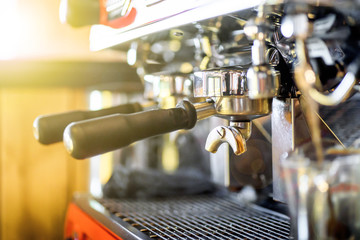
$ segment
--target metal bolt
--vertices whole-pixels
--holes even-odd
[[[177,31],[173,32],[173,35],[177,37],[183,36],[184,34],[184,33],[180,31]]]
[[[220,131],[217,131],[217,132],[221,138],[224,138],[225,136],[225,129],[222,127]]]
[[[269,64],[272,66],[277,66],[280,62],[280,58],[278,50],[274,48],[270,48],[269,50],[268,48],[267,55],[266,53],[268,60]]]

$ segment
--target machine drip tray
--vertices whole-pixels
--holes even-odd
[[[97,199],[97,202],[101,204],[108,212],[111,219],[120,225],[130,227],[133,233],[135,229],[140,232],[135,234],[140,239],[227,239],[289,239],[290,233],[290,218],[284,215],[252,204],[243,204],[231,196],[207,196],[192,196],[157,199],[143,199],[139,200],[129,199]]]

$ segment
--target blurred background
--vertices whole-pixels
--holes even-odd
[[[17,239],[62,239],[66,207],[75,191],[89,192],[89,161],[76,161],[67,154],[61,142],[47,147],[37,142],[33,136],[32,124],[35,118],[40,115],[67,111],[75,109],[88,109],[92,103],[93,109],[112,104],[115,95],[107,90],[114,83],[118,83],[119,78],[131,80],[131,73],[127,74],[122,69],[128,67],[122,62],[124,55],[120,52],[105,51],[101,52],[89,52],[89,28],[74,29],[67,25],[61,24],[59,20],[59,0],[0,0],[0,191],[0,239],[6,240]]]

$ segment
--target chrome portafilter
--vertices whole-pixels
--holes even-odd
[[[251,99],[249,93],[249,79],[247,78],[249,70],[248,68],[228,68],[214,69],[196,72],[194,75],[194,91],[195,97],[204,97],[210,99],[214,102],[214,107],[216,112],[215,116],[229,120],[229,126],[219,126],[212,130],[208,136],[205,149],[215,154],[222,143],[228,143],[232,148],[236,155],[240,155],[246,151],[246,140],[248,140],[251,134],[251,121],[256,118],[270,114],[272,109],[272,97]],[[278,90],[275,88],[274,92]]]

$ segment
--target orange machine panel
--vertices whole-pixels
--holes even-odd
[[[117,236],[105,227],[98,223],[92,218],[85,213],[77,206],[73,203],[71,203],[68,208],[65,225],[65,239],[70,240],[94,240],[98,239],[105,240],[123,240]]]

